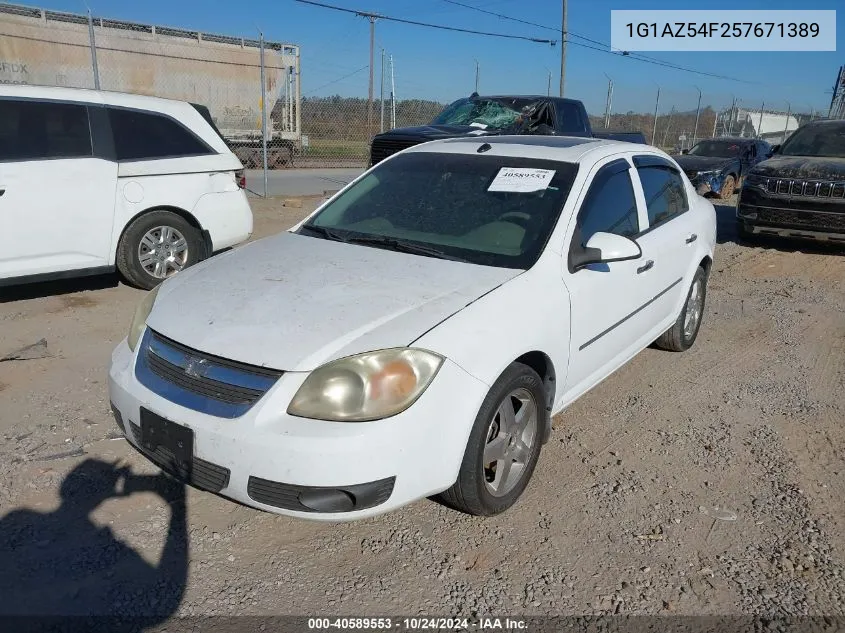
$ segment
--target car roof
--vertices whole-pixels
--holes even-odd
[[[577,100],[573,99],[543,95],[523,94],[499,94],[495,95],[479,95],[475,98],[482,99],[518,99],[555,101],[574,102],[578,102]],[[472,97],[463,97],[468,99]]]
[[[171,99],[113,91],[80,88],[11,84],[0,85],[0,97],[13,97],[43,99],[89,103],[105,104],[128,107],[135,107],[154,110],[162,106],[171,106],[187,102]]]
[[[715,138],[701,139],[697,142],[712,141],[717,141],[730,142],[740,144],[745,144],[757,142],[767,142],[762,139],[757,139],[742,137],[713,137]]]
[[[585,137],[575,137],[544,135],[502,135],[453,138],[428,142],[408,148],[405,152],[422,152],[476,154],[482,145],[489,145],[490,149],[484,153],[490,155],[531,158],[576,163],[589,153],[596,153],[596,159],[619,153],[643,153],[667,156],[661,150],[651,146],[623,141]]]

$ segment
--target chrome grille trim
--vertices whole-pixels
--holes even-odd
[[[283,372],[220,358],[182,345],[148,328],[141,341],[135,368],[135,375],[141,384],[164,398],[187,408],[223,418],[234,418],[244,414],[274,385]]]
[[[840,181],[770,178],[751,174],[746,179],[746,184],[763,190],[771,195],[797,197],[810,197],[836,199],[845,199],[845,180]]]

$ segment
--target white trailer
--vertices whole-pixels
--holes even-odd
[[[183,29],[100,18],[17,5],[0,3],[0,83],[14,83],[92,88],[110,90],[178,99],[205,105],[222,135],[247,166],[257,166],[261,163],[262,107],[266,113],[268,136],[268,162],[271,167],[289,164],[302,147],[301,121],[300,50],[298,45],[264,41],[264,59],[266,105],[261,100],[260,41]]]

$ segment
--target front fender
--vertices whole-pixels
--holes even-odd
[[[442,353],[478,380],[491,386],[512,362],[530,352],[542,352],[551,360],[557,386],[565,384],[570,338],[570,297],[560,277],[560,256],[549,251],[534,267],[478,299],[419,338],[412,345]]]

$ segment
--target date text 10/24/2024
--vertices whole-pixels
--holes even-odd
[[[611,48],[622,51],[786,51],[803,52],[836,50],[836,10],[727,10],[718,12],[702,10],[626,10],[611,10]]]
[[[472,631],[478,632],[497,631],[527,631],[528,625],[525,619],[508,617],[451,618],[425,617],[420,616],[400,618],[380,617],[367,618],[363,617],[345,617],[309,618],[307,624],[308,630],[320,631],[339,630],[401,631]]]

